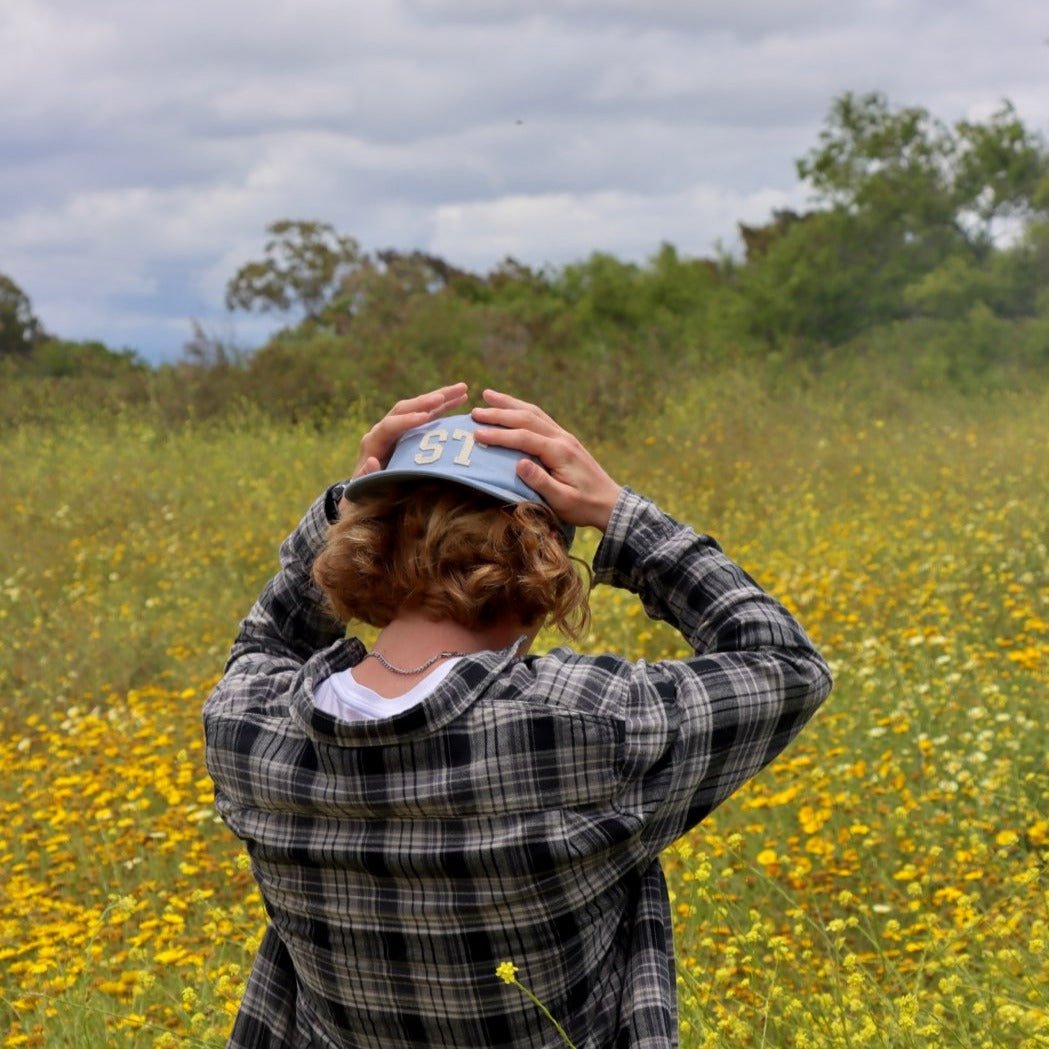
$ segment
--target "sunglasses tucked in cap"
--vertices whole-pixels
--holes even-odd
[[[526,501],[546,505],[545,501],[517,475],[516,466],[521,459],[533,457],[512,449],[481,444],[475,437],[477,425],[470,414],[441,418],[407,431],[399,440],[385,469],[348,481],[342,495],[351,501],[394,481],[436,479],[455,482],[488,494],[505,502],[513,503]],[[562,522],[561,526],[568,546],[574,537],[575,527]]]

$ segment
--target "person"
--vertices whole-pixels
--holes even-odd
[[[535,405],[490,389],[472,412],[448,417],[468,400],[461,382],[399,403],[363,437],[351,479],[321,495],[281,547],[281,566],[240,626],[224,675],[204,706],[206,758],[220,815],[245,843],[269,919],[228,1044],[239,1049],[266,1047],[549,1047],[563,1042],[533,1002],[498,978],[510,962],[578,1049],[665,1049],[678,1045],[672,923],[659,854],[780,753],[816,710],[832,686],[828,669],[796,620],[723,553],[715,540],[673,520],[640,494],[615,482],[581,443]],[[576,526],[601,530],[592,581],[636,592],[649,616],[674,624],[695,654],[651,663],[618,654],[586,655],[567,647],[530,655],[528,647],[545,621],[577,634],[586,625],[588,593],[568,552]],[[349,617],[381,627],[371,651],[344,633]]]

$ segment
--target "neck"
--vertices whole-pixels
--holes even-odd
[[[500,650],[506,648],[523,635],[527,638],[521,652],[526,651],[537,631],[513,620],[505,621],[480,629],[472,629],[448,620],[435,621],[416,611],[407,611],[401,613],[380,632],[374,646],[392,662],[399,665],[416,665],[436,653],[442,651],[455,651],[467,654],[487,650]]]
[[[472,630],[449,621],[435,621],[415,612],[406,612],[399,615],[379,633],[372,650],[380,652],[390,663],[400,668],[413,668],[421,665],[434,655],[444,651],[470,654],[481,651],[505,649],[524,635],[525,639],[517,653],[522,656],[527,651],[538,630],[538,624],[527,627],[515,621],[503,622],[484,629]],[[366,659],[353,668],[352,675],[357,682],[387,697],[399,696],[432,669],[432,665],[424,671],[408,675],[391,672],[374,659]]]

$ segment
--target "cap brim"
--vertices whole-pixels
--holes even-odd
[[[391,484],[411,480],[443,482],[480,491],[504,502],[513,503],[528,501],[543,502],[535,492],[531,499],[521,492],[475,480],[459,479],[443,475],[437,476],[431,471],[403,469],[378,471],[350,481],[345,488],[343,496],[351,501],[363,494],[378,491]]]

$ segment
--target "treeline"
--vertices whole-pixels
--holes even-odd
[[[510,388],[543,400],[555,412],[609,427],[676,390],[695,370],[725,367],[761,368],[770,382],[800,383],[829,370],[858,396],[871,384],[979,389],[1026,384],[1049,373],[1049,150],[1006,103],[986,121],[945,124],[920,107],[893,109],[882,95],[845,95],[835,101],[816,145],[796,165],[813,197],[812,211],[775,213],[765,226],[741,226],[743,257],[686,258],[668,243],[640,266],[601,253],[565,267],[536,270],[509,259],[485,274],[468,273],[431,254],[391,250],[370,254],[326,223],[284,220],[271,225],[263,257],[242,267],[229,281],[226,304],[232,309],[278,311],[297,318],[262,347],[246,354],[197,326],[180,362],[149,369],[134,353],[47,336],[17,284],[0,276],[0,414],[8,420],[45,415],[64,404],[153,412],[168,420],[215,417],[242,410],[298,421],[322,421],[356,399],[377,406],[453,376]]]

